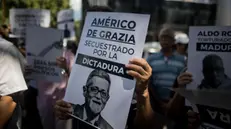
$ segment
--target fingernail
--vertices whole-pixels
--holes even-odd
[[[130,73],[128,72],[130,71],[126,70],[126,74]]]

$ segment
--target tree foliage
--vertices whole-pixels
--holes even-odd
[[[9,10],[12,8],[26,8],[43,9],[49,9],[51,13],[51,27],[56,27],[56,20],[58,11],[69,8],[69,0],[5,0],[5,9],[6,11],[5,18],[8,23],[9,19]],[[0,10],[0,13],[2,13],[2,7]],[[2,19],[0,19],[1,24],[2,23]]]

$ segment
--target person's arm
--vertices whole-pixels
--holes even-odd
[[[3,127],[7,122],[10,118],[13,113],[16,106],[16,104],[10,96],[5,96],[1,97],[0,95],[0,129],[4,128]]]
[[[178,116],[182,114],[179,113],[181,113],[184,107],[185,102],[185,98],[180,95],[177,93],[175,93],[173,97],[168,103],[166,107],[166,116],[167,116],[174,119],[175,118],[180,117]]]
[[[0,129],[3,129],[4,123],[1,123],[0,121]]]
[[[182,111],[184,107],[185,102],[185,98],[177,93],[174,93],[174,94],[173,98],[171,98],[166,107],[166,112],[165,112],[167,116],[174,119],[178,117]],[[174,84],[173,88],[186,88],[184,87],[192,81],[192,75],[189,73],[185,72],[183,73],[177,77],[177,78]]]
[[[151,106],[148,88],[149,80],[151,76],[152,72],[152,68],[149,65],[146,60],[142,59],[133,59],[128,62],[130,63],[126,65],[126,66],[128,70],[127,72],[128,74],[136,79],[136,89],[135,89],[137,97],[137,111],[136,116],[134,122],[134,128],[139,129],[146,129],[151,126],[150,125],[149,123],[152,123],[153,118],[152,120],[154,114]]]
[[[152,107],[150,101],[150,97],[148,91],[148,89],[146,89],[144,93],[137,93],[137,109],[136,116],[134,122],[135,126],[133,127],[136,127],[138,129],[146,128],[151,126],[153,124],[151,123],[155,121],[153,119],[154,117],[154,110],[153,112]]]

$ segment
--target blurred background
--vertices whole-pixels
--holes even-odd
[[[161,27],[166,26],[171,26],[174,30],[186,33],[187,34],[190,26],[202,26],[225,25],[231,25],[231,14],[230,16],[231,8],[231,0],[0,0],[1,4],[0,15],[1,13],[0,22],[1,25],[9,25],[9,9],[16,8],[26,8],[45,9],[49,9],[51,12],[51,20],[50,27],[57,27],[57,15],[58,11],[65,9],[70,9],[70,8],[74,10],[74,15],[76,35],[77,42],[80,36],[82,22],[87,10],[90,6],[97,5],[103,5],[110,6],[114,11],[119,12],[127,12],[136,13],[151,14],[151,21],[149,26],[148,33],[146,40],[147,43],[152,43],[156,45],[146,45],[146,48],[154,47],[155,50],[152,49],[151,51],[158,51],[159,48],[157,35]]]

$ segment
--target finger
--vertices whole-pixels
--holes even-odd
[[[64,67],[65,66],[65,62],[61,61],[56,61],[56,64],[59,66],[63,66]]]
[[[57,112],[56,115],[59,119],[64,120],[68,119],[68,115],[63,114],[65,113]]]
[[[193,79],[189,77],[183,77],[185,78],[180,78],[179,81],[187,81],[191,82]]]
[[[181,74],[180,77],[192,77],[192,74],[187,72],[185,72]]]
[[[142,75],[141,75],[137,72],[130,70],[126,72],[128,73],[127,74],[137,79],[142,79],[143,78]]]
[[[57,103],[57,106],[69,108],[71,108],[71,104],[66,102],[62,100],[59,100],[55,103]]]
[[[178,78],[180,82],[181,81],[187,80],[191,81],[194,79],[191,77],[183,76],[185,77],[180,77]]]
[[[71,113],[71,109],[70,108],[66,108],[58,106],[54,109],[57,109],[55,110],[64,114],[67,113]]]
[[[195,123],[197,120],[197,118],[188,118],[188,121],[191,123]]]
[[[198,116],[198,113],[195,112],[191,110],[190,109],[187,113],[188,116],[190,117],[194,117]]]
[[[192,79],[192,76],[191,76],[183,75],[185,76],[180,76],[181,79]]]
[[[141,58],[136,58],[129,60],[129,63],[134,64],[136,64],[144,68],[144,71],[145,69],[148,73],[149,71],[150,73],[151,69],[149,65],[146,60],[145,60]]]
[[[63,64],[64,63],[58,60],[55,62],[59,65]]]
[[[185,85],[186,85],[192,82],[190,81],[186,80],[188,81],[182,81],[178,84]]]
[[[126,67],[127,69],[132,70],[139,73],[139,74],[143,75],[147,75],[147,72],[140,66],[133,64],[127,64]]]
[[[64,60],[60,59],[56,59],[56,62],[64,62]]]
[[[56,59],[61,61],[65,61],[65,58],[63,57],[57,57]]]

